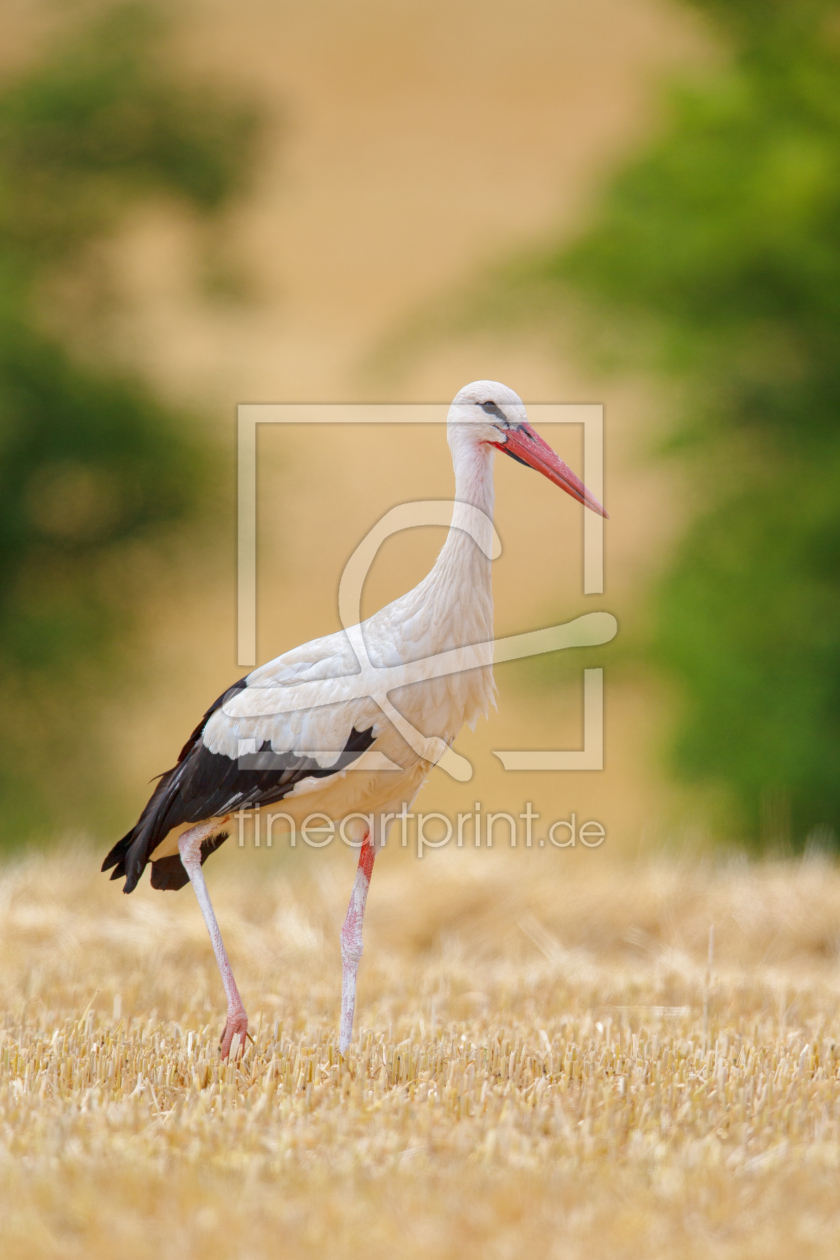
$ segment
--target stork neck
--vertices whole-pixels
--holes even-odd
[[[470,580],[490,588],[490,563],[489,556],[492,546],[494,498],[493,467],[493,449],[486,444],[478,444],[459,435],[452,443],[452,450],[456,484],[454,509],[451,528],[438,562],[446,571],[455,568],[471,571]],[[479,509],[479,516],[471,509]]]
[[[478,508],[492,521],[494,503],[493,460],[494,452],[492,447],[485,443],[479,444],[465,440],[453,444],[453,459],[456,483],[455,496],[457,504],[465,503]]]
[[[412,625],[413,644],[419,643],[417,626],[423,625],[426,638],[422,639],[424,652],[485,642],[492,638],[493,618],[491,574],[493,489],[492,463],[494,451],[454,433],[450,425],[450,441],[456,478],[456,499],[449,533],[435,564],[427,576],[408,597],[411,614],[404,613],[402,618]]]

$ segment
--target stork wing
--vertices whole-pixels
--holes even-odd
[[[216,711],[209,716],[202,733],[203,742],[210,752],[234,758],[264,750],[281,757],[305,754],[322,769],[336,768],[352,730],[362,731],[371,728],[381,716],[378,706],[366,695],[355,696],[346,683],[359,675],[360,668],[346,633],[341,632],[307,643],[256,669],[243,680],[244,685],[226,693]],[[286,691],[301,684],[311,684],[312,704],[292,712],[275,702]]]
[[[305,645],[254,671],[222,694],[210,707],[183,748],[176,766],[163,775],[135,827],[107,855],[102,870],[114,869],[111,879],[126,876],[125,892],[132,891],[151,856],[165,836],[176,826],[219,817],[240,809],[278,802],[290,793],[316,789],[323,779],[342,772],[363,756],[376,737],[376,706],[365,698],[344,704],[329,704],[330,680],[352,671],[355,658],[346,636],[341,633]],[[325,704],[304,712],[249,716],[247,703],[238,706],[237,715],[227,715],[224,707],[235,698],[246,700],[250,688],[275,687],[313,678],[325,679]]]

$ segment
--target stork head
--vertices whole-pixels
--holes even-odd
[[[529,424],[523,402],[516,393],[502,383],[484,380],[473,382],[460,390],[453,401],[448,415],[450,444],[459,439],[471,441],[477,446],[488,446],[498,449],[518,462],[536,470],[579,502],[605,518],[608,514],[575,474]]]

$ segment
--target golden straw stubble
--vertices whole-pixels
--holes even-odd
[[[167,1256],[458,1255],[664,1256],[835,1255],[840,1231],[840,1047],[834,925],[840,905],[840,875],[826,863],[729,869],[570,864],[563,882],[549,889],[539,862],[439,863],[424,882],[406,861],[378,872],[362,966],[357,1035],[346,1061],[338,1055],[335,1028],[340,977],[336,931],[344,888],[335,865],[300,871],[227,868],[213,893],[251,1014],[252,1039],[236,1063],[218,1059],[224,1004],[197,908],[190,898],[144,893],[125,899],[91,875],[83,855],[40,856],[7,868],[2,879],[3,1032],[0,1046],[1,1242],[4,1256]],[[709,966],[708,933],[714,923],[716,948]]]

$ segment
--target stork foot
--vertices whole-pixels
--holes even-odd
[[[248,1030],[248,1019],[246,1011],[242,1010],[233,1014],[229,1014],[220,1041],[220,1054],[222,1059],[227,1059],[230,1054],[234,1038],[238,1036],[237,1048],[235,1057],[239,1057],[243,1053]]]

